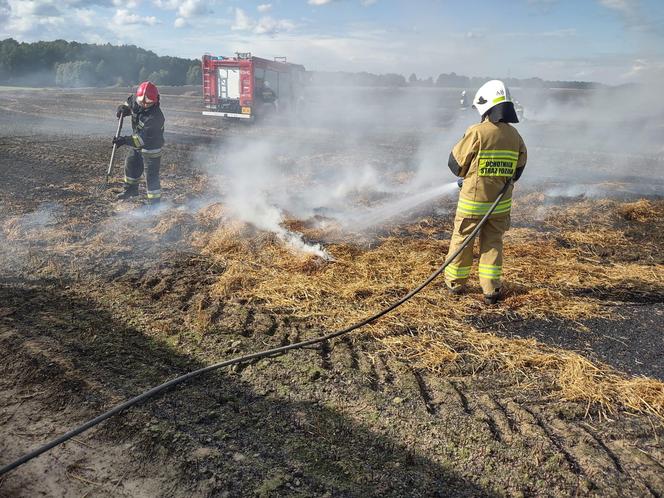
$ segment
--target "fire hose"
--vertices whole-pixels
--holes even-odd
[[[427,286],[442,273],[445,269],[463,250],[472,241],[491,215],[514,181],[510,180],[506,183],[489,209],[474,229],[466,238],[458,249],[446,259],[446,261],[418,286],[393,303],[365,319],[340,330],[325,335],[288,345],[249,354],[227,360],[195,370],[159,385],[118,405],[78,427],[56,438],[44,445],[24,455],[18,459],[0,468],[0,477],[36,457],[97,425],[107,419],[133,406],[170,388],[202,374],[218,369],[254,360],[280,355],[292,350],[299,349],[336,338],[344,335],[373,322],[397,308],[412,298]]]

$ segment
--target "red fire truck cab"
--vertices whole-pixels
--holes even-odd
[[[233,118],[249,119],[272,112],[294,112],[302,97],[302,88],[305,78],[305,66],[289,63],[282,59],[272,61],[252,56],[250,53],[236,53],[235,57],[204,55],[202,61],[203,90],[205,110],[203,115]]]

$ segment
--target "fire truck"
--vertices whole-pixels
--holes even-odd
[[[302,92],[305,81],[305,66],[289,63],[283,58],[276,58],[272,61],[253,56],[249,53],[236,53],[235,57],[214,56],[207,54],[202,57],[202,70],[204,105],[206,109],[202,115],[230,118],[251,119],[273,113],[295,112],[302,100]]]

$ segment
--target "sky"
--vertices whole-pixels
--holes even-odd
[[[0,0],[0,37],[28,41],[61,39],[92,43],[134,44],[162,55],[198,58],[203,54],[231,55],[238,50],[267,58],[283,56],[312,70],[415,74],[421,79],[451,72],[472,76],[510,77],[593,81],[616,84],[664,78],[664,0],[467,0],[463,2],[448,0],[134,0]]]

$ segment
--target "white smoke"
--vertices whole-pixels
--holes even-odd
[[[532,185],[553,181],[574,184],[596,185],[608,181],[626,181],[646,195],[652,195],[652,181],[662,183],[664,179],[664,146],[660,138],[664,132],[664,102],[652,98],[658,91],[655,86],[646,83],[641,86],[631,86],[585,90],[524,90],[521,99],[524,104],[526,120],[517,127],[524,137],[529,151],[529,160],[522,182]]]
[[[306,244],[301,235],[284,228],[286,218],[305,220],[316,218],[317,227],[325,226],[331,218],[342,229],[355,232],[382,225],[395,217],[402,217],[417,207],[444,196],[454,195],[458,190],[446,166],[450,144],[464,133],[459,129],[443,141],[438,132],[425,139],[411,132],[415,138],[409,146],[410,156],[398,150],[394,153],[391,149],[397,147],[401,138],[399,129],[383,135],[376,151],[376,139],[358,127],[340,130],[333,124],[324,131],[332,136],[332,141],[321,142],[309,139],[318,136],[318,128],[313,132],[297,127],[297,136],[244,137],[228,141],[211,161],[211,171],[217,177],[224,202],[232,215],[261,229],[275,233],[277,237],[295,249],[328,258],[328,254],[317,244]],[[408,178],[399,177],[405,171]]]
[[[217,157],[213,165],[213,171],[217,176],[220,188],[224,193],[224,201],[231,215],[260,229],[274,233],[283,242],[298,251],[315,255],[327,260],[333,259],[319,244],[307,244],[300,234],[292,232],[283,226],[286,217],[283,208],[283,203],[278,201],[290,198],[291,185],[287,172],[279,161],[277,150],[274,144],[267,140],[253,141],[250,146],[242,146],[242,141],[236,143]]]

